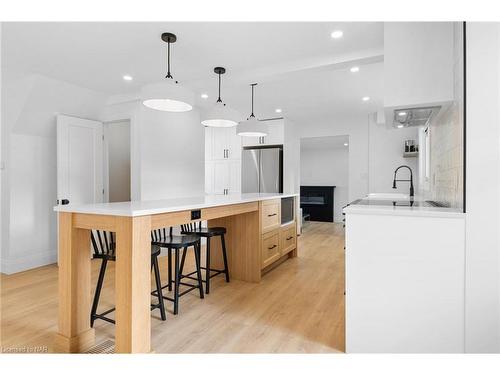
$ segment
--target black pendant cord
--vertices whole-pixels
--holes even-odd
[[[254,86],[258,85],[255,83],[256,84],[251,84],[252,97],[251,98],[251,113],[250,118],[255,117],[254,112]]]
[[[167,42],[168,47],[167,48],[167,74],[165,78],[169,78],[173,79],[173,78],[170,71],[170,42]]]
[[[222,103],[221,96],[221,72],[219,72],[218,75],[218,82],[219,86],[218,91],[218,96],[217,103]]]

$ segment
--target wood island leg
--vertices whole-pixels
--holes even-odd
[[[73,228],[73,213],[59,213],[59,239],[58,244],[59,260],[58,283],[59,290],[58,325],[58,332],[55,339],[54,346],[54,352],[83,352],[95,344],[95,331],[90,326],[91,292],[91,265],[90,242],[90,230]]]
[[[151,237],[150,233],[151,227],[151,216],[142,216],[140,217],[116,217],[116,239],[117,243],[116,254],[115,287],[116,310],[115,315],[116,321],[115,334],[116,340],[115,349],[116,353],[151,353],[151,319],[150,315],[151,291]]]

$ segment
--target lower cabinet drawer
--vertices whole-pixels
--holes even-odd
[[[284,255],[293,250],[296,248],[296,227],[295,223],[293,223],[288,226],[284,227],[281,228],[280,233],[281,240],[280,244],[281,250],[281,255]]]
[[[281,255],[280,248],[280,230],[274,230],[263,235],[261,244],[262,260],[262,268],[264,268],[271,264],[275,261],[279,259]]]

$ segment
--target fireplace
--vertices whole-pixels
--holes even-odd
[[[300,186],[300,205],[303,215],[309,215],[309,219],[313,221],[332,222],[334,221],[334,192],[335,186]]]

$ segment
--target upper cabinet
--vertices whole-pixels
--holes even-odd
[[[233,160],[237,160],[241,159],[241,138],[236,133],[236,127],[226,128],[219,128],[205,127],[205,160],[222,160],[226,159]]]
[[[275,120],[267,120],[262,122],[266,124],[268,129],[268,135],[264,137],[242,137],[242,146],[245,147],[257,146],[268,145],[284,145],[284,119],[277,119]]]
[[[445,105],[453,101],[454,96],[453,85],[454,58],[453,49],[454,43],[453,22],[385,22],[384,27],[384,106],[386,110],[386,121],[391,119],[393,109],[402,108],[411,108],[435,105]]]

